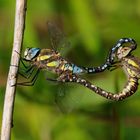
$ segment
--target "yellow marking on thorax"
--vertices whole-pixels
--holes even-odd
[[[65,67],[64,64],[59,68],[62,70],[64,70]]]
[[[51,67],[56,67],[60,64],[56,61],[53,61],[46,64],[48,65],[46,66]]]
[[[37,61],[40,61],[48,59],[52,56],[50,55],[42,55],[44,56],[39,56],[37,59]]]
[[[128,60],[128,64],[130,64],[135,67],[140,68],[138,64],[134,63],[136,62],[130,59]]]

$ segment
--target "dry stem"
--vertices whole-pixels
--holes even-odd
[[[16,86],[11,86],[15,84],[17,80],[17,76],[19,61],[19,54],[16,53],[18,52],[20,53],[21,48],[23,39],[24,29],[25,18],[26,8],[26,0],[16,0],[16,6],[15,19],[14,36],[13,49],[12,51],[11,62],[8,77],[7,82],[5,96],[4,104],[3,115],[2,125],[1,132],[1,140],[10,140],[11,134],[12,123],[14,106],[14,102],[15,96]]]

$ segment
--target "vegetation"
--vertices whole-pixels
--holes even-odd
[[[31,87],[18,87],[16,97],[14,113],[14,126],[12,130],[12,139],[17,140],[68,140],[72,139],[75,140],[112,139],[116,140],[123,139],[140,139],[139,131],[140,117],[139,103],[140,94],[139,96],[140,89],[132,97],[120,102],[114,102],[106,99],[77,84],[64,84],[59,85],[52,82],[46,81],[45,76],[54,76],[47,72],[42,72],[39,76],[35,85]],[[23,50],[27,47],[36,47],[45,48],[49,47],[46,22],[48,21],[52,21],[56,23],[66,35],[68,40],[70,41],[70,47],[62,49],[62,53],[64,50],[64,57],[68,60],[78,65],[85,66],[96,66],[100,65],[104,62],[110,48],[115,44],[117,40],[123,37],[133,37],[139,45],[140,39],[139,38],[139,21],[140,12],[139,8],[140,4],[139,0],[127,1],[118,0],[118,1],[107,0],[103,1],[99,0],[75,0],[77,1],[69,0],[66,1],[62,0],[43,0],[39,2],[29,1],[28,2],[25,34],[24,39]],[[9,0],[5,1],[1,0],[0,5],[0,38],[0,102],[0,124],[1,124],[5,87],[8,70],[9,66],[13,40],[14,14],[15,3]],[[102,73],[90,75],[80,75],[83,77],[87,78],[95,84],[109,91],[116,92],[122,89],[126,81],[125,75],[121,69],[118,69],[111,72],[107,71]],[[139,53],[140,49],[138,45],[138,47],[134,54],[140,57]]]

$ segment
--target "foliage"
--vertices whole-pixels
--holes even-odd
[[[75,140],[112,139],[140,139],[139,133],[140,113],[139,107],[140,103],[139,89],[136,94],[129,98],[121,102],[112,102],[103,98],[76,84],[60,85],[46,81],[42,72],[38,79],[36,84],[32,87],[18,87],[15,105],[14,118],[14,127],[12,133],[12,139],[17,140],[39,140],[56,140],[71,139]],[[64,57],[70,61],[78,65],[89,66],[98,66],[104,62],[110,48],[115,44],[117,40],[123,37],[133,37],[139,45],[139,20],[140,12],[139,8],[140,4],[139,0],[128,1],[116,0],[117,1],[107,0],[104,1],[100,0],[66,0],[43,0],[39,2],[28,1],[25,35],[23,49],[27,47],[39,47],[41,48],[48,47],[46,27],[46,21],[52,21],[56,23],[66,35],[71,44],[72,45],[68,48]],[[7,74],[10,63],[10,56],[12,47],[14,20],[14,10],[15,6],[13,1],[8,1],[1,0],[0,5],[0,15],[1,19],[0,26],[0,77],[0,120],[1,120],[4,95]],[[121,90],[126,80],[125,76],[121,70],[116,70],[112,72],[109,71],[95,75],[86,75],[85,77],[97,85],[107,90],[115,92],[118,90],[117,89]],[[135,54],[139,56],[139,46],[135,53]],[[46,71],[45,75],[50,75]]]

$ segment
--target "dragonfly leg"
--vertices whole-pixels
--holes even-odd
[[[20,83],[16,83],[16,85],[29,86],[33,86],[35,83],[37,79],[38,75],[40,71],[39,68],[36,73],[30,81]],[[13,86],[14,86],[14,85],[13,84]]]
[[[30,78],[35,69],[34,70],[34,66],[32,66],[28,67],[25,71],[25,69],[20,70],[18,73],[19,74],[23,77],[27,79]],[[14,65],[10,65],[12,66],[17,67],[19,66]]]
[[[32,65],[31,67],[24,71],[23,72],[21,71],[18,72],[21,76],[27,79],[29,79],[35,70],[35,69]]]
[[[25,62],[24,58],[20,57],[20,61],[24,67],[25,69],[29,69],[30,66],[25,65],[24,60]]]
[[[15,49],[15,52],[19,55],[20,59],[20,61],[24,67],[25,69],[29,69],[29,66],[26,66],[24,62],[25,59],[20,55],[22,54],[19,54]]]
[[[45,79],[48,81],[55,82],[59,82],[58,81],[57,79],[47,78]]]
[[[112,64],[114,65],[110,66],[109,70],[112,71],[117,69],[118,68],[122,67],[122,65],[120,64]]]
[[[25,65],[24,61],[24,57],[23,59],[20,54],[15,50],[15,51],[20,57],[20,61],[25,69],[20,69],[20,71],[18,73],[22,76],[27,79],[29,79],[34,71],[34,66],[30,65],[26,66],[28,65]],[[16,67],[18,67],[17,65]]]

